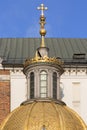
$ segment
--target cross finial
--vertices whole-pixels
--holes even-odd
[[[38,10],[41,10],[41,15],[44,15],[44,10],[45,10],[49,9],[43,5],[45,4],[41,4],[40,7],[37,7]]]

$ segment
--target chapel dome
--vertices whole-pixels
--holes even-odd
[[[16,109],[11,113],[9,115],[2,124],[0,128],[0,130],[86,130],[86,126],[85,124],[79,116],[73,111],[65,105],[66,104],[60,101],[48,100],[33,100],[28,102],[28,101],[24,103],[19,107]]]

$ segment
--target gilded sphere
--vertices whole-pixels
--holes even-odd
[[[45,29],[41,29],[40,31],[40,35],[43,36],[47,35],[46,34],[46,30]]]
[[[0,130],[40,130],[44,129],[49,130],[86,130],[86,126],[84,122],[82,120],[75,112],[70,109],[64,104],[55,102],[50,100],[51,101],[41,101],[35,100],[37,101],[32,101],[24,104],[22,105],[11,113],[10,114],[2,124],[0,128]],[[43,128],[44,127],[46,128]]]

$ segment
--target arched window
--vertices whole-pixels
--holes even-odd
[[[57,73],[55,71],[53,74],[53,98],[57,99]]]
[[[34,72],[31,72],[30,75],[30,97],[31,99],[34,98]]]
[[[45,71],[41,71],[40,76],[40,97],[45,98],[43,97],[47,97],[47,72]]]

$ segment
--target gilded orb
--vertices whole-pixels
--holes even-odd
[[[46,30],[44,28],[40,30],[40,34],[41,36],[45,36],[46,34]]]

